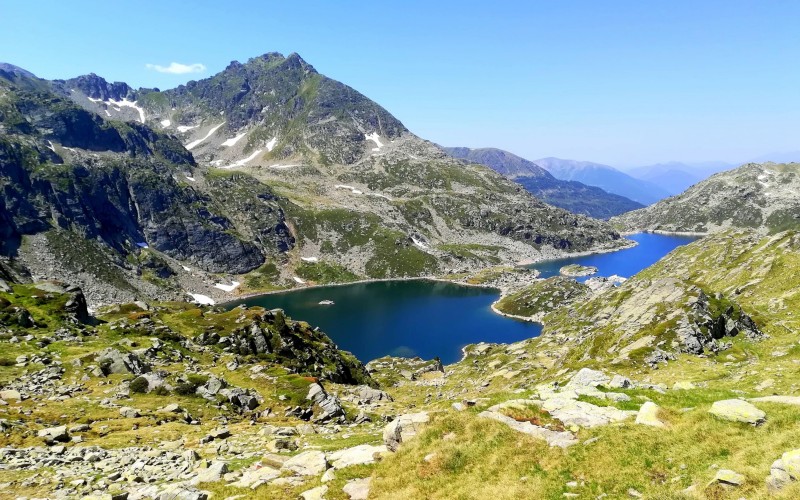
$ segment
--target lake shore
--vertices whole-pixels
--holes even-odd
[[[257,297],[296,292],[304,290],[362,284],[396,281],[408,281],[423,280],[450,283],[465,286],[499,290],[502,299],[509,291],[516,288],[494,284],[483,284],[469,283],[464,280],[446,278],[441,275],[429,275],[427,276],[384,278],[367,278],[348,282],[321,284],[315,284],[284,289],[250,293],[237,296],[217,303],[217,305],[224,306],[232,303]],[[563,256],[538,260],[527,259],[507,267],[526,267],[547,262],[557,261],[592,255],[604,254],[629,249],[640,244],[632,239],[627,244],[617,247],[571,253]],[[482,272],[493,269],[493,267],[486,267],[471,271],[470,276],[478,275]],[[515,319],[525,319],[521,317]],[[497,311],[498,314],[503,314]]]
[[[708,235],[710,233],[704,232],[678,231],[654,230],[639,230],[641,231],[621,232],[619,233],[624,236],[628,236],[636,234],[646,233],[651,234],[657,234],[671,236],[703,237]]]

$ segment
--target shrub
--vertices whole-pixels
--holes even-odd
[[[187,381],[191,384],[195,386],[195,388],[204,385],[208,382],[208,376],[196,374],[187,374]]]
[[[140,376],[131,381],[129,388],[131,392],[138,393],[146,393],[148,388],[149,388],[149,384],[146,378]]]
[[[6,367],[15,365],[16,362],[13,359],[9,358],[0,358],[0,366],[2,366]]]
[[[175,386],[174,392],[179,395],[186,396],[194,395],[197,388],[194,384],[187,382],[185,383],[179,383]]]
[[[160,396],[165,396],[170,394],[170,392],[166,387],[162,386],[157,386],[151,393]]]

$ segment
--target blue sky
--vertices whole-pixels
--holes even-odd
[[[735,162],[773,152],[798,150],[800,103],[800,35],[800,1],[649,1],[447,2],[367,2],[333,1],[279,2],[144,1],[134,2],[0,0],[0,61],[17,64],[45,78],[67,78],[91,72],[136,86],[167,88],[220,71],[232,60],[243,61],[266,52],[297,53],[326,75],[346,83],[383,105],[417,135],[445,145],[503,148],[532,159],[550,156],[596,161],[618,166],[633,166],[672,160],[719,160]],[[146,65],[168,66],[172,63],[204,65],[203,73],[163,74]]]

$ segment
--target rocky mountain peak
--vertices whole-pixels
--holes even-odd
[[[88,97],[92,99],[98,99],[104,101],[112,100],[119,101],[126,99],[133,101],[136,100],[136,92],[127,84],[123,82],[115,82],[111,83],[94,73],[83,75],[65,81],[65,85],[70,89],[74,89],[79,90]]]
[[[4,72],[10,75],[20,76],[28,78],[38,78],[34,74],[20,67],[8,63],[4,63],[0,62],[0,72]]]

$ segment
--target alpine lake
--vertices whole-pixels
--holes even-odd
[[[431,359],[438,356],[445,365],[458,361],[465,345],[481,342],[510,343],[538,336],[543,328],[539,324],[508,318],[492,312],[490,305],[499,298],[499,290],[473,287],[438,281],[420,279],[383,281],[308,288],[257,296],[225,304],[231,308],[243,304],[268,308],[281,308],[292,318],[301,319],[321,328],[341,349],[350,351],[364,362],[387,355]],[[618,275],[627,278],[650,266],[675,248],[694,241],[698,237],[645,233],[625,236],[639,243],[635,246],[614,252],[538,262],[529,266],[540,271],[542,278],[558,275],[561,267],[572,263],[599,268],[596,276]],[[331,300],[333,304],[319,304]]]

